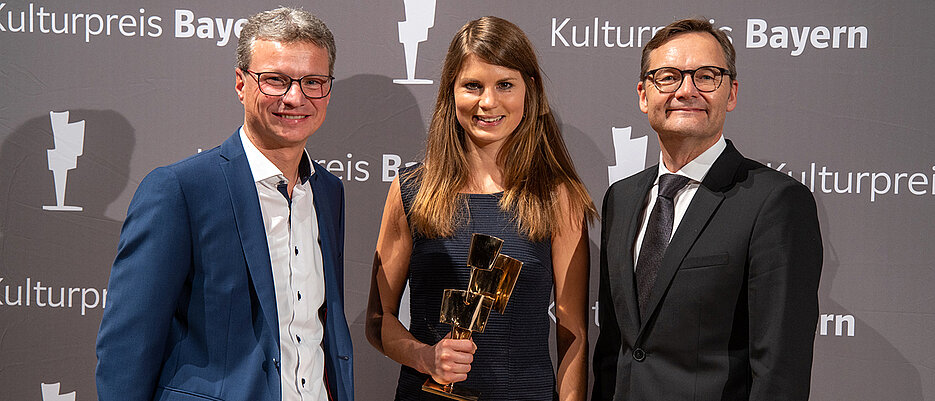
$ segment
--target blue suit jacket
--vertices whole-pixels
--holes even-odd
[[[268,246],[255,184],[237,132],[218,147],[151,172],[141,183],[129,207],[108,287],[107,302],[97,342],[97,385],[99,400],[139,401],[160,400],[281,400],[279,328]],[[313,162],[315,172],[310,179],[318,218],[325,277],[325,304],[320,312],[324,322],[325,373],[331,400],[353,401],[352,345],[343,308],[344,193],[341,181]]]

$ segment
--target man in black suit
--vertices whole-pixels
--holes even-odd
[[[611,186],[604,199],[600,279],[600,335],[595,348],[593,400],[808,400],[814,336],[818,315],[817,291],[822,261],[822,247],[814,198],[807,188],[791,178],[743,156],[722,135],[726,113],[735,109],[739,85],[736,79],[735,52],[727,36],[705,20],[678,20],[659,31],[643,50],[640,80],[637,86],[640,106],[659,138],[661,149],[660,163]]]

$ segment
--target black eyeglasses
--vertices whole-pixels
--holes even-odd
[[[712,92],[718,89],[725,75],[733,78],[728,69],[714,66],[705,66],[690,70],[680,70],[673,67],[663,67],[648,71],[643,78],[649,78],[659,92],[664,93],[670,93],[675,92],[681,87],[685,75],[691,76],[694,85],[697,90],[701,92]]]
[[[328,96],[331,90],[334,77],[329,75],[307,75],[297,79],[291,77],[282,73],[274,72],[255,72],[248,70],[243,70],[253,76],[257,82],[259,90],[264,94],[270,96],[282,96],[286,94],[292,86],[293,82],[298,82],[300,89],[305,97],[312,99],[319,99]]]

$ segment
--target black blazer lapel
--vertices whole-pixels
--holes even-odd
[[[614,307],[618,322],[623,323],[621,329],[623,334],[628,338],[635,339],[637,325],[640,321],[638,302],[634,280],[633,247],[640,227],[641,217],[646,195],[653,187],[659,166],[646,169],[637,176],[635,185],[620,188],[624,191],[616,195],[616,204],[612,206],[616,212],[620,212],[619,221],[612,222],[611,231],[608,239],[607,252],[610,286],[614,305],[626,305],[626,308]]]
[[[728,140],[727,146],[712,166],[694,196],[668,246],[660,267],[657,276],[649,301],[648,310],[650,311],[644,322],[651,320],[682,262],[687,254],[701,234],[709,221],[724,199],[724,190],[730,187],[733,182],[733,178],[743,158]],[[640,330],[640,337],[644,336],[645,323]]]
[[[233,212],[247,267],[265,319],[277,344],[279,344],[278,314],[267,239],[255,184],[252,173],[241,143],[238,131],[221,145],[221,155],[225,160],[220,166],[226,180]]]

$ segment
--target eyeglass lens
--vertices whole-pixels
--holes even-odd
[[[716,90],[719,86],[723,78],[723,74],[719,69],[712,67],[704,67],[691,71],[684,71],[691,73],[693,84],[700,92],[710,92]],[[669,93],[677,91],[681,86],[683,82],[683,72],[675,68],[670,68],[666,67],[658,70],[653,74],[652,78],[653,82],[659,91],[665,93]]]
[[[258,79],[259,89],[265,94],[271,96],[281,96],[288,92],[294,81],[298,81],[303,94],[307,97],[312,98],[322,98],[326,96],[330,93],[331,85],[331,80],[329,76],[313,75],[308,75],[298,79],[294,79],[284,74],[269,72],[258,73]]]

